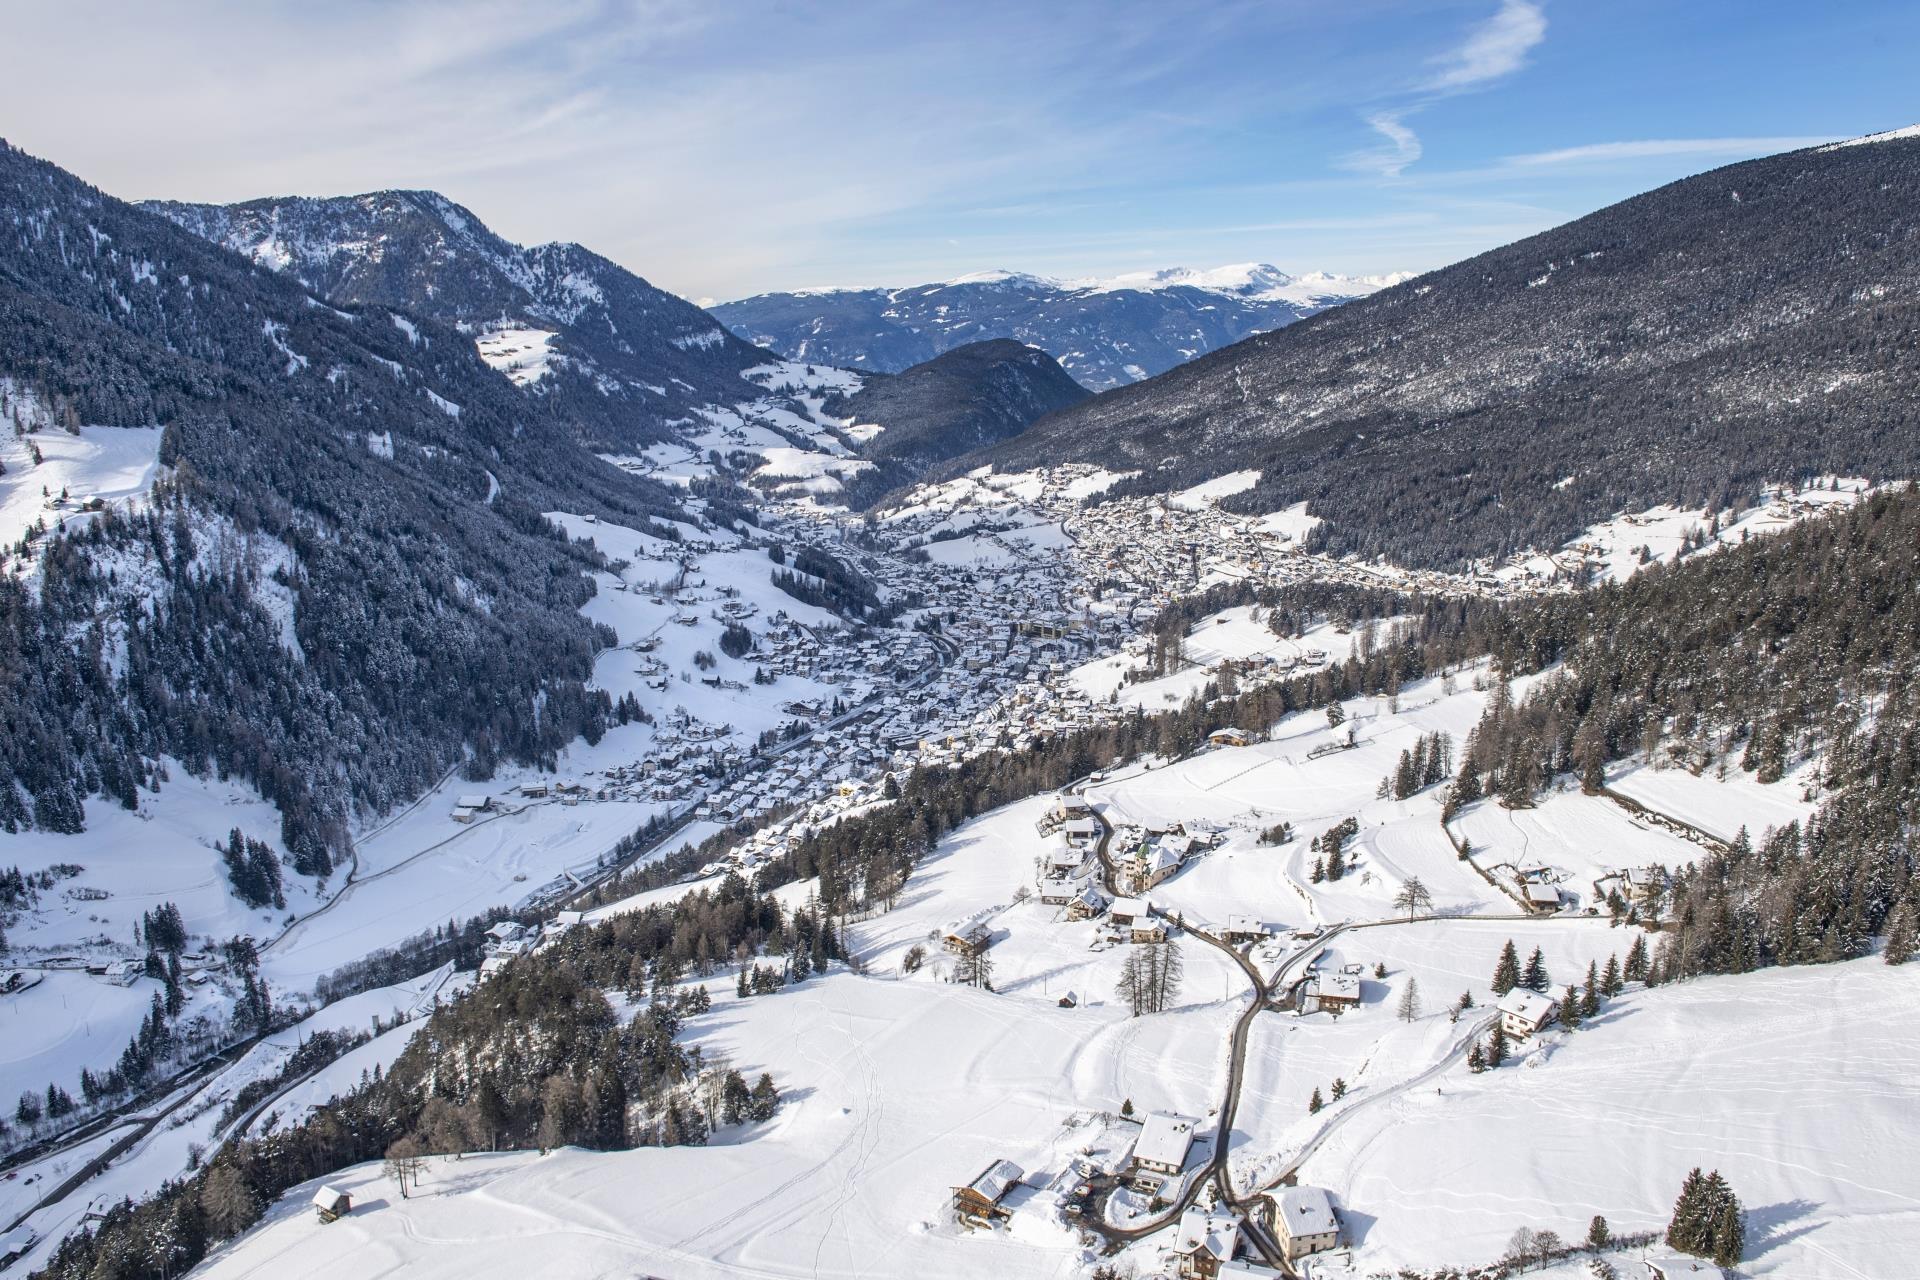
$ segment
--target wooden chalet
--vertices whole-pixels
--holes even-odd
[[[1004,1159],[995,1161],[965,1186],[953,1188],[952,1201],[956,1216],[964,1224],[990,1227],[1011,1217],[1011,1209],[1003,1203],[1007,1194],[1024,1180],[1025,1173],[1018,1165]]]

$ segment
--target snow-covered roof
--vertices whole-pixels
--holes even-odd
[[[966,938],[976,934],[988,932],[988,922],[998,908],[987,908],[956,921],[947,928],[946,936]]]
[[[1171,1112],[1153,1112],[1147,1117],[1133,1151],[1134,1159],[1175,1168],[1183,1166],[1192,1141],[1196,1120]]]
[[[1265,933],[1265,923],[1258,918],[1244,913],[1229,914],[1227,921],[1227,931],[1234,933]]]
[[[1239,1219],[1230,1213],[1218,1212],[1209,1213],[1198,1206],[1190,1206],[1182,1215],[1174,1248],[1177,1254],[1188,1255],[1204,1253],[1220,1261],[1230,1259],[1237,1250],[1241,1225]]]
[[[998,1202],[1012,1187],[1024,1180],[1025,1174],[1021,1167],[1008,1160],[1002,1159],[994,1162],[970,1183],[969,1187],[988,1200]]]
[[[1290,1238],[1319,1234],[1335,1230],[1338,1224],[1329,1193],[1321,1188],[1309,1186],[1293,1186],[1285,1189],[1278,1198],[1279,1221]]]
[[[1101,909],[1107,905],[1104,895],[1090,884],[1084,884],[1075,899],[1093,909]]]
[[[488,803],[488,796],[478,793],[463,793],[456,799],[456,807],[469,808],[484,808]]]
[[[1514,1015],[1537,1025],[1543,1025],[1556,1011],[1558,1002],[1547,995],[1524,988],[1515,987],[1499,1000],[1497,1007],[1501,1013]]]
[[[1150,914],[1150,900],[1145,898],[1116,898],[1111,905],[1112,912],[1116,915],[1142,917]]]
[[[312,1200],[313,1204],[320,1207],[331,1209],[343,1199],[349,1199],[348,1193],[331,1185],[323,1185],[315,1193]]]
[[[1312,988],[1317,996],[1358,1001],[1360,997],[1360,979],[1357,975],[1341,972],[1320,971],[1313,975]]]

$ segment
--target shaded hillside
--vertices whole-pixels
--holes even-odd
[[[593,551],[571,545],[540,513],[559,505],[646,528],[650,515],[685,517],[665,491],[602,464],[575,442],[575,426],[489,370],[455,330],[376,306],[328,306],[301,285],[102,193],[50,164],[0,146],[0,373],[52,422],[161,427],[159,461],[167,468],[151,503],[59,517],[66,526],[7,549],[0,587],[0,829],[79,830],[90,795],[134,806],[141,788],[163,785],[162,758],[248,779],[283,810],[285,843],[302,869],[320,873],[345,845],[348,818],[413,796],[456,764],[483,775],[496,759],[544,760],[579,734],[597,735],[611,713],[605,694],[587,690],[594,653],[612,638],[576,612],[592,593]]]
[[[1274,510],[1305,498],[1327,520],[1326,546],[1423,565],[1449,565],[1526,546],[1556,546],[1596,519],[1666,501],[1709,503],[1752,493],[1762,481],[1829,472],[1886,476],[1920,475],[1920,371],[1911,356],[1920,334],[1920,139],[1896,138],[1768,157],[1677,182],[1560,227],[1224,350],[1045,419],[1015,441],[949,463],[943,475],[988,462],[1013,470],[1077,458],[1144,473],[1115,493],[1165,491],[1249,467],[1263,471],[1261,484],[1228,504],[1245,511]]]

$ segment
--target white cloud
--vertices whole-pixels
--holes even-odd
[[[1506,157],[1502,163],[1520,167],[1562,166],[1668,156],[1758,156],[1793,150],[1832,141],[1826,136],[1780,136],[1627,140],[1583,145]]]
[[[1349,169],[1373,173],[1386,177],[1396,177],[1423,155],[1423,147],[1417,134],[1402,121],[1412,110],[1377,111],[1365,117],[1366,123],[1386,140],[1386,145],[1353,152],[1342,158],[1341,165]]]
[[[1459,47],[1433,60],[1441,69],[1423,88],[1433,92],[1447,92],[1472,88],[1513,73],[1525,65],[1526,55],[1546,37],[1547,21],[1538,5],[1527,0],[1504,0],[1498,13],[1477,27]]]

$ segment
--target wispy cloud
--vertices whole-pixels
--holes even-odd
[[[1565,166],[1626,160],[1679,156],[1697,156],[1710,157],[1767,155],[1821,144],[1834,140],[1825,136],[1763,136],[1678,139],[1625,140],[1582,145],[1505,157],[1503,163],[1519,167]]]
[[[1417,108],[1393,111],[1378,111],[1365,116],[1366,124],[1385,139],[1385,144],[1348,153],[1340,162],[1342,167],[1352,170],[1377,174],[1383,177],[1397,177],[1410,165],[1420,159],[1423,149],[1419,136],[1404,123],[1404,117]]]
[[[1349,152],[1335,162],[1343,169],[1397,179],[1425,153],[1422,141],[1405,119],[1444,97],[1489,86],[1525,66],[1528,53],[1544,40],[1547,28],[1545,15],[1533,0],[1503,0],[1499,11],[1472,29],[1459,44],[1428,61],[1439,70],[1416,86],[1408,105],[1366,112],[1361,119],[1384,140],[1384,144]]]
[[[1504,0],[1498,13],[1475,28],[1461,45],[1433,60],[1440,71],[1422,87],[1430,92],[1451,92],[1477,87],[1511,74],[1524,66],[1529,52],[1544,40],[1548,21],[1538,5],[1527,0]]]

